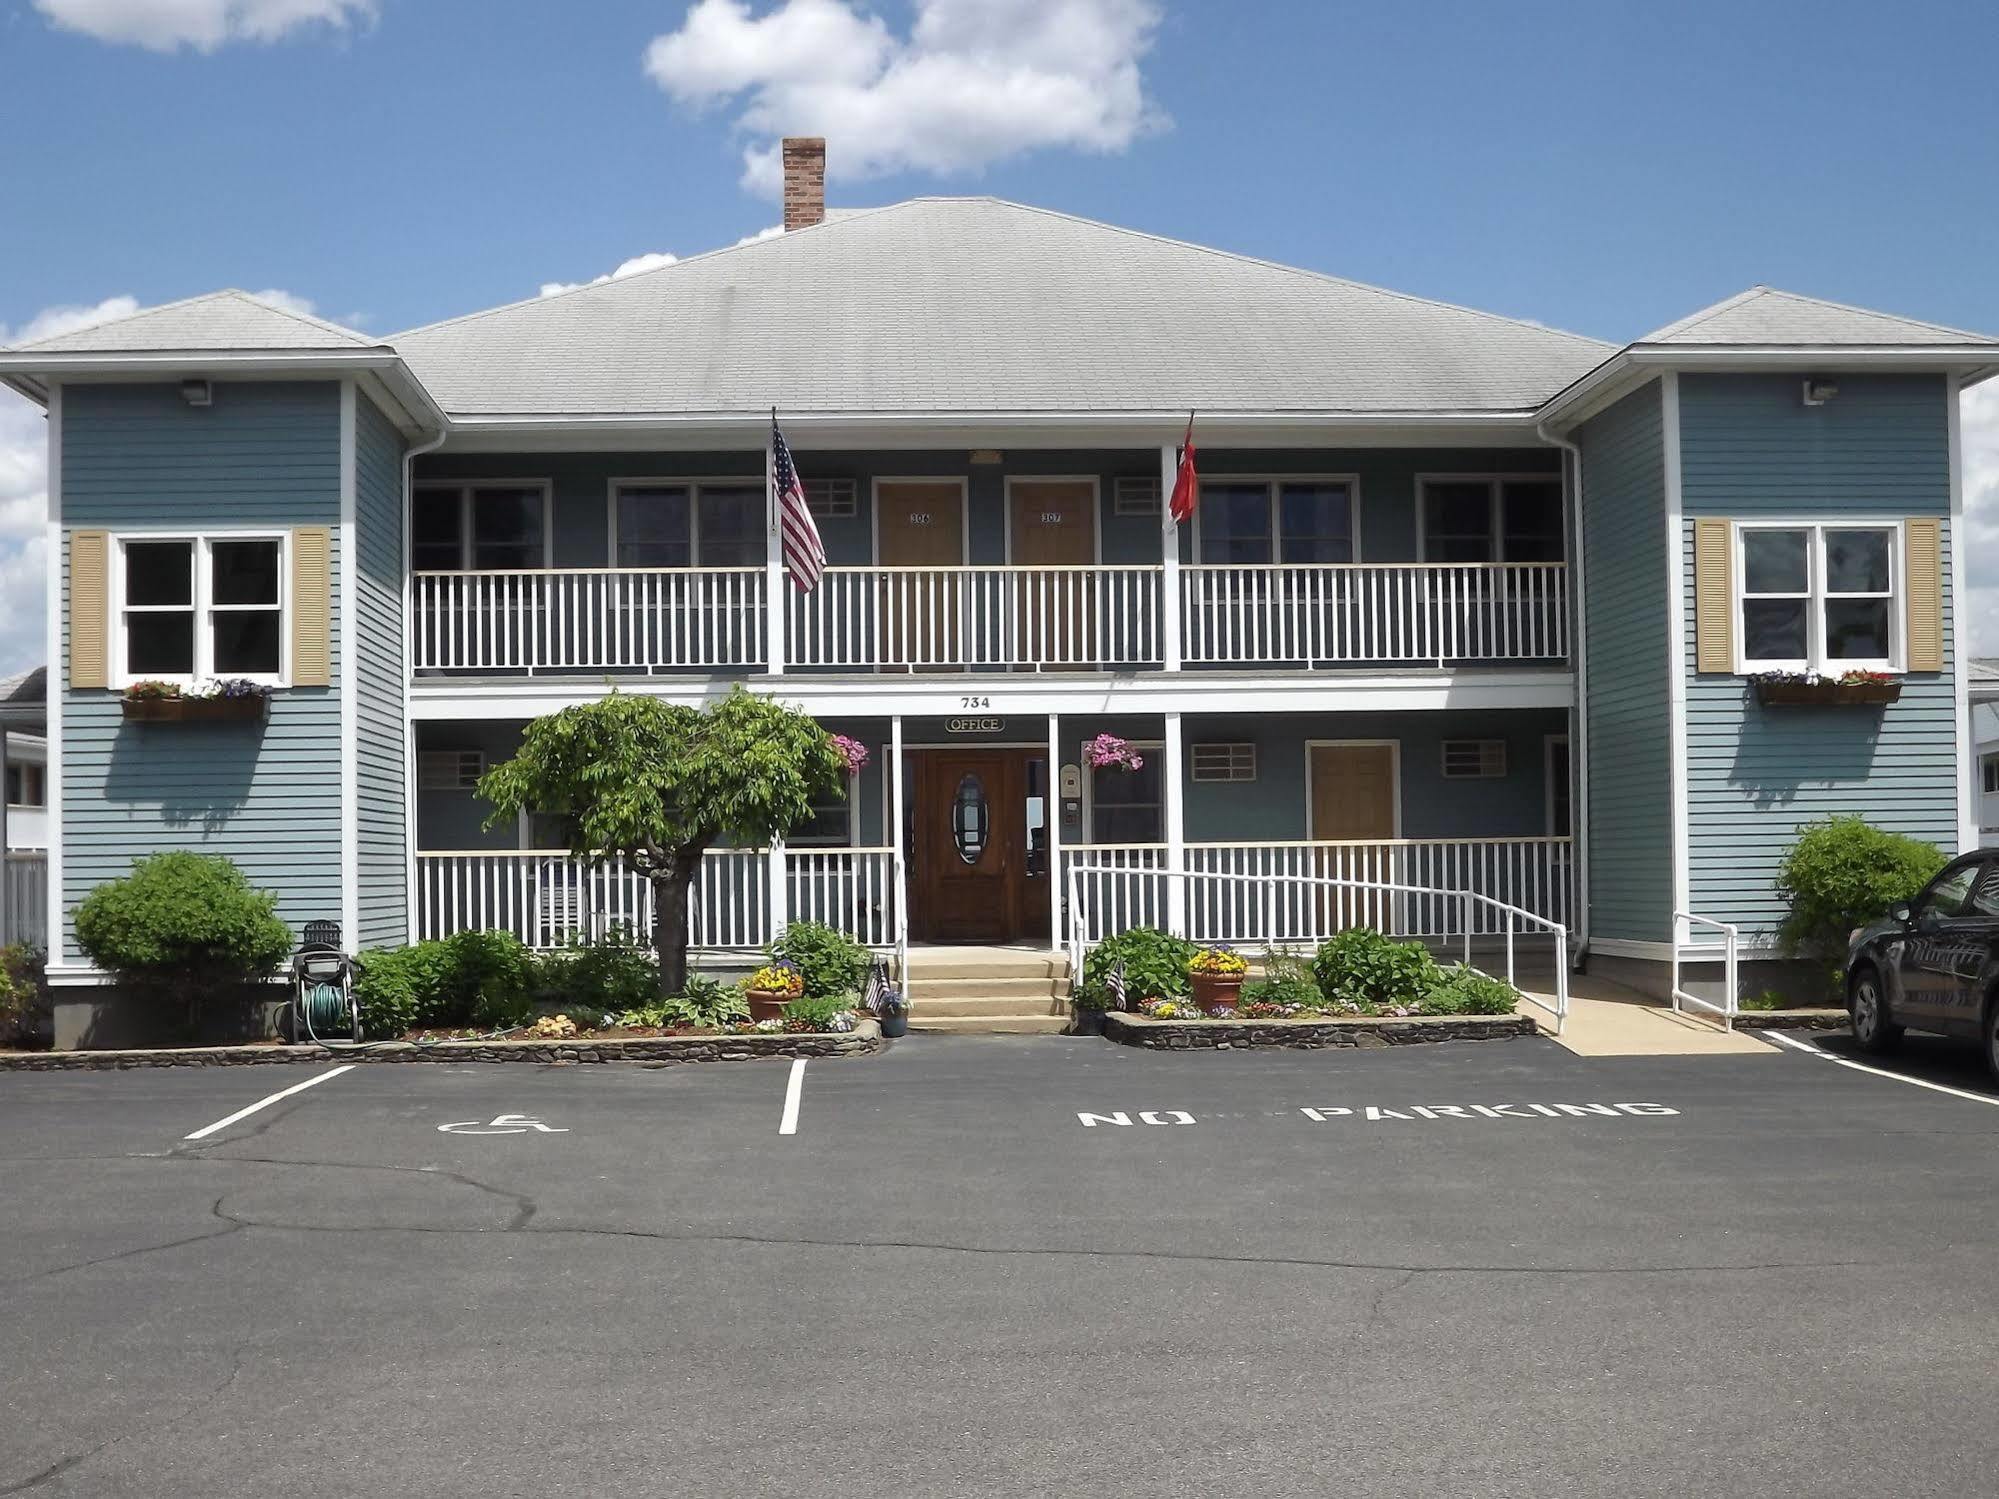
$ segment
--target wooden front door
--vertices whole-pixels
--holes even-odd
[[[1015,617],[1019,640],[1019,659],[1023,664],[1086,667],[1098,662],[1095,624],[1098,581],[1093,569],[1096,562],[1096,486],[1091,481],[1016,479],[1010,482],[1010,557],[1014,566],[1080,570],[1039,573],[1020,578]]]
[[[964,567],[964,488],[958,481],[882,480],[876,485],[877,563],[885,568],[958,569]],[[962,598],[950,579],[930,573],[889,573],[881,580],[881,661],[890,669],[949,667],[961,663]]]
[[[1384,844],[1395,838],[1397,821],[1397,746],[1390,744],[1320,744],[1310,748],[1311,836],[1315,842]],[[1321,924],[1329,933],[1360,924],[1388,932],[1399,925],[1400,900],[1390,893],[1334,889],[1326,892]],[[1394,848],[1334,847],[1318,850],[1314,872],[1319,876],[1379,884],[1401,884],[1401,863]]]
[[[1045,818],[1045,757],[1026,750],[965,748],[912,751],[910,846],[910,936],[919,941],[1004,942],[1045,929],[1049,917],[1047,870],[1035,866],[1046,855],[1029,826],[1029,793],[1039,794]]]

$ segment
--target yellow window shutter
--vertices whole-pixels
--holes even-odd
[[[70,532],[69,685],[75,689],[106,688],[109,684],[109,532],[97,529]]]
[[[1912,673],[1935,673],[1944,669],[1942,622],[1942,522],[1938,517],[1911,518],[1905,524],[1905,565],[1907,604],[1906,627],[1906,669]]]
[[[291,559],[292,660],[291,681],[294,686],[331,686],[331,530],[326,527],[297,527],[292,532]]]
[[[1698,672],[1707,673],[1731,673],[1736,669],[1733,636],[1735,607],[1732,584],[1732,526],[1727,519],[1699,518],[1694,521],[1695,619]]]

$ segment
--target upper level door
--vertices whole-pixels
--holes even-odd
[[[1011,564],[1038,570],[1017,577],[1015,617],[1017,660],[1034,666],[1085,667],[1098,664],[1098,614],[1102,589],[1096,573],[1097,486],[1092,480],[1015,478],[1008,482]]]
[[[883,568],[939,570],[885,573],[880,584],[882,640],[878,644],[881,663],[890,668],[948,668],[961,661],[964,600],[961,575],[946,575],[941,570],[965,567],[965,486],[958,480],[879,480],[876,486],[877,561]]]

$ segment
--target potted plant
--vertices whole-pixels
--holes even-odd
[[[1102,987],[1086,984],[1078,987],[1071,996],[1075,1033],[1083,1035],[1100,1035],[1104,1033],[1106,1011],[1112,1007],[1112,996]]]
[[[871,970],[863,1002],[865,1007],[877,1019],[882,1037],[891,1039],[906,1036],[908,1031],[908,1001],[905,993],[888,978],[886,966],[878,963]]]
[[[1862,705],[1881,706],[1899,701],[1902,681],[1888,673],[1854,669],[1835,677],[1811,672],[1806,673],[1777,671],[1754,674],[1749,678],[1760,704],[1768,706]]]
[[[242,678],[208,678],[184,689],[176,683],[147,679],[130,684],[121,699],[123,717],[140,722],[229,722],[260,721],[266,717],[271,687]]]
[[[1135,771],[1143,768],[1145,761],[1126,740],[1108,733],[1100,733],[1084,746],[1084,756],[1087,763],[1096,769],[1117,769]]]
[[[744,990],[753,1022],[783,1020],[785,1007],[803,994],[803,979],[798,969],[787,963],[766,963],[744,980]]]
[[[1246,960],[1226,944],[1212,944],[1200,948],[1188,962],[1188,971],[1194,1000],[1203,1014],[1211,1016],[1233,1014],[1249,967]]]

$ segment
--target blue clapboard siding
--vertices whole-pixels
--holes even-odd
[[[1594,938],[1645,941],[1669,941],[1672,904],[1670,718],[1664,679],[1669,661],[1664,461],[1661,388],[1655,381],[1584,423],[1576,436],[1584,454],[1584,540],[1587,582],[1589,773],[1589,860],[1591,933]]]
[[[1149,564],[1161,559],[1161,518],[1116,514],[1113,489],[1118,476],[1160,478],[1158,449],[1007,451],[999,464],[972,464],[965,449],[933,452],[798,452],[799,468],[807,478],[854,478],[859,502],[854,517],[820,519],[821,533],[833,565],[866,565],[873,561],[872,480],[900,476],[967,479],[969,556],[974,564],[998,565],[1006,558],[1005,479],[1042,475],[1097,478],[1099,484],[1100,560],[1111,564]],[[615,479],[687,477],[762,483],[762,453],[436,455],[418,460],[418,480],[547,480],[551,486],[555,567],[601,567],[609,564],[609,492]],[[1556,455],[1541,449],[1217,450],[1201,455],[1203,475],[1355,475],[1361,496],[1360,530],[1363,561],[1416,561],[1416,478],[1418,474],[1556,473]],[[1182,556],[1192,561],[1191,535],[1182,532]]]
[[[1782,919],[1774,884],[1780,860],[1803,824],[1830,814],[1858,813],[1877,825],[1954,849],[1958,838],[1956,684],[1953,671],[1906,678],[1901,701],[1885,708],[1762,708],[1742,678],[1694,671],[1691,523],[1682,538],[1686,557],[1690,894],[1694,910],[1766,934]],[[1941,376],[1838,375],[1839,396],[1822,407],[1804,407],[1795,376],[1681,376],[1683,499],[1685,516],[1829,518],[1949,516],[1947,391]],[[1956,624],[1949,558],[1957,539],[1945,525],[1945,660],[1951,662]]]
[[[371,946],[404,942],[407,932],[405,709],[402,651],[403,530],[401,496],[402,439],[396,428],[364,394],[356,400],[356,507],[357,719],[356,723],[359,945]]]
[[[334,688],[294,689],[275,698],[263,730],[247,725],[142,725],[123,721],[116,693],[63,688],[63,954],[74,960],[73,909],[96,884],[128,873],[134,858],[160,849],[190,849],[229,856],[257,886],[277,893],[281,915],[291,924],[340,914],[339,702]],[[339,524],[340,416],[337,383],[216,383],[210,408],[188,408],[175,385],[75,385],[64,390],[61,507],[65,529],[157,530]],[[345,560],[333,555],[335,679],[339,680],[339,576]],[[65,539],[64,608],[68,608],[68,559]]]

